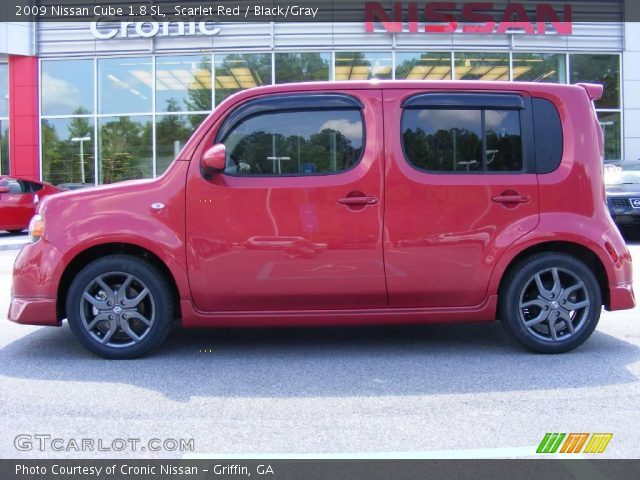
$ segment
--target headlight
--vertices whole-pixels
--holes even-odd
[[[42,237],[44,233],[44,220],[40,214],[35,214],[32,218],[29,225],[29,242],[34,243],[38,241]]]

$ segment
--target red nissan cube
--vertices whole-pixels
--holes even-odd
[[[485,322],[500,320],[516,339],[535,352],[564,353],[583,343],[595,330],[603,305],[608,311],[633,308],[631,256],[607,210],[603,182],[603,140],[592,102],[602,96],[602,86],[510,83],[404,81],[309,83],[262,87],[241,92],[222,102],[199,128],[162,177],[60,194],[44,200],[30,226],[30,242],[16,258],[9,319],[18,323],[57,326],[66,318],[77,339],[92,352],[107,358],[137,358],[162,343],[174,322],[186,327],[228,327]]]

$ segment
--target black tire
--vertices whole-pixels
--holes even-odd
[[[540,253],[527,258],[515,265],[504,278],[499,301],[499,316],[506,330],[518,341],[531,350],[542,353],[564,353],[576,348],[588,339],[596,328],[602,308],[602,296],[598,282],[593,272],[581,261],[569,255],[561,253]],[[571,307],[588,304],[580,309],[571,310]],[[540,321],[546,314],[549,319]],[[564,287],[559,290],[556,285],[563,286],[564,281]]]
[[[22,233],[25,229],[14,229],[12,230],[7,230],[8,233],[14,234],[18,234]]]
[[[141,357],[160,345],[167,336],[174,318],[175,302],[169,283],[161,271],[150,263],[140,258],[128,255],[109,255],[91,262],[78,273],[70,285],[66,301],[66,310],[70,328],[83,346],[98,356],[109,359],[131,359]],[[90,298],[84,297],[85,289]],[[104,285],[111,288],[105,289],[99,286]],[[151,323],[142,323],[142,318]],[[101,343],[100,339],[107,341],[107,344]],[[100,310],[93,302],[100,304]],[[91,328],[92,323],[96,323],[95,327]],[[123,325],[130,333],[126,333]],[[141,300],[136,300],[144,294]],[[111,290],[108,295],[104,292]],[[131,292],[135,297],[131,298]]]

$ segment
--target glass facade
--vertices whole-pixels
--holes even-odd
[[[566,70],[566,56],[562,54],[518,53],[514,53],[512,65],[512,77],[514,81],[550,82],[555,83],[566,83],[567,79]]]
[[[331,79],[331,53],[275,53],[275,84],[297,82],[320,81],[326,81]]]
[[[395,78],[399,80],[451,80],[452,76],[452,54],[449,52],[435,52],[431,53],[413,52],[398,52],[396,55],[396,61]]]
[[[394,79],[401,80],[478,80],[554,82],[564,83],[595,82],[605,84],[605,96],[596,106],[605,137],[605,159],[619,159],[622,154],[622,128],[620,54],[420,51],[399,50],[393,51],[277,52],[233,52],[202,54],[133,56],[112,58],[41,60],[42,156],[42,179],[55,183],[107,183],[130,178],[149,178],[163,173],[193,132],[216,105],[238,91],[257,86],[293,82],[338,80]],[[5,172],[8,167],[8,77],[6,65],[0,64],[0,171]]]
[[[388,80],[392,79],[392,75],[393,65],[391,52],[336,52],[335,57],[335,80],[368,80],[373,79]]]
[[[43,119],[41,123],[41,139],[42,151],[47,153],[47,161],[43,163],[42,178],[55,185],[63,183],[95,183],[95,161],[93,134],[93,119],[87,116],[82,117],[74,117]]]
[[[195,111],[207,111],[212,109],[212,67],[211,58],[207,56],[169,56],[167,57],[158,57],[156,61],[155,73],[156,101],[156,110],[164,112]],[[153,86],[149,83],[149,89]]]
[[[455,64],[455,80],[462,80],[506,81],[510,80],[510,71],[509,54],[493,52],[489,53],[479,53],[457,52],[454,54]]]
[[[215,56],[215,73],[216,77],[215,90],[215,97],[216,105],[231,95],[244,89],[259,86],[272,84],[272,58],[271,54],[225,54]]]
[[[0,175],[5,175],[9,173],[9,89],[9,78],[8,63],[0,63]]]

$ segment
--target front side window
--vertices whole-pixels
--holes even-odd
[[[245,176],[249,175],[271,176],[330,174],[351,169],[359,160],[363,149],[364,131],[360,110],[297,110],[295,111],[275,111],[248,117],[233,128],[221,142],[225,144],[227,155],[227,164],[225,174]]]
[[[422,108],[405,110],[402,120],[402,140],[406,157],[412,165],[422,170],[433,172],[517,172],[523,170],[523,161],[519,110]]]

